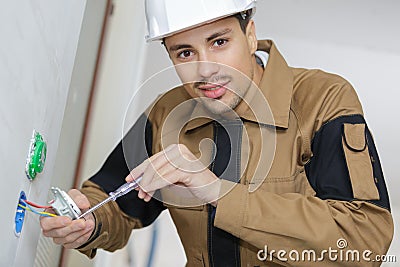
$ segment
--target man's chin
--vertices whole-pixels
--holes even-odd
[[[212,113],[217,115],[221,115],[231,113],[236,106],[231,103],[226,103],[223,101],[219,99],[208,99],[202,98],[201,101],[202,103],[206,108],[208,110]]]

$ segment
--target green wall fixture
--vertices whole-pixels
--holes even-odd
[[[45,163],[46,159],[47,147],[46,143],[43,139],[43,138],[39,133],[34,130],[33,133],[31,141],[28,155],[26,165],[25,171],[28,178],[28,179],[32,180],[36,178],[37,173],[41,173],[43,170]]]

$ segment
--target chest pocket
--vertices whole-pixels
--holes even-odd
[[[299,193],[303,195],[310,196],[314,196],[315,192],[309,183],[305,172],[303,167],[299,167],[296,171],[292,176],[284,177],[267,177],[262,183],[259,187],[259,190],[261,190],[278,194],[293,193]]]
[[[241,168],[244,172],[241,182],[249,186],[249,191],[252,192],[259,190],[278,194],[291,193],[299,193],[305,195],[316,195],[308,180],[305,173],[304,166],[298,160],[297,154],[301,154],[303,150],[301,142],[297,142],[296,136],[298,132],[296,126],[289,130],[279,130],[269,127],[260,127],[249,123],[245,125],[248,135],[243,135],[242,149]],[[303,146],[307,147],[307,151],[311,150],[306,142]],[[248,136],[252,136],[251,140]],[[307,155],[312,153],[310,151]]]

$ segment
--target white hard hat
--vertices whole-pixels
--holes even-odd
[[[202,24],[206,23],[254,8],[256,4],[256,0],[145,0],[146,15],[148,34],[146,37],[146,41],[160,40],[165,37],[181,31],[189,29]]]

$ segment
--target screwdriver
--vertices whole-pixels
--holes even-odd
[[[110,201],[114,201],[118,198],[128,193],[134,189],[135,189],[140,185],[138,184],[142,179],[142,175],[135,180],[131,182],[128,182],[124,184],[114,191],[109,193],[109,197],[100,202],[77,217],[77,219],[80,219],[96,210]]]

